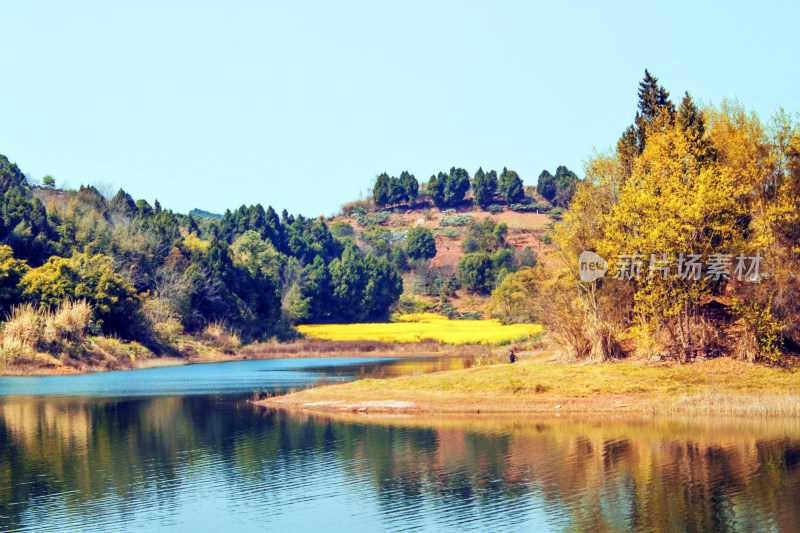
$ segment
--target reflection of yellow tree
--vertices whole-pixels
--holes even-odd
[[[800,473],[790,464],[800,452],[800,424],[796,421],[699,421],[675,420],[616,422],[551,421],[523,423],[513,419],[491,431],[478,428],[485,422],[457,419],[424,425],[435,431],[434,435],[416,429],[417,438],[436,443],[435,452],[421,453],[413,447],[414,435],[377,426],[367,430],[376,436],[358,443],[351,453],[367,461],[379,486],[388,493],[401,486],[407,494],[423,494],[428,486],[453,490],[463,498],[462,505],[477,504],[476,495],[490,492],[501,499],[534,493],[542,496],[555,513],[559,527],[582,530],[663,530],[713,530],[743,523],[762,524],[776,516],[781,530],[796,530],[800,525],[800,513],[791,502],[800,488]],[[421,422],[392,422],[412,426]],[[499,485],[487,483],[494,479],[502,481]],[[374,453],[376,447],[382,447],[382,453]]]
[[[800,420],[615,419],[611,420],[458,417],[426,419],[379,419],[356,415],[332,418],[245,409],[210,409],[207,400],[158,398],[128,402],[79,400],[11,401],[0,405],[0,514],[21,513],[25,505],[5,506],[9,501],[33,504],[42,493],[66,493],[64,505],[80,510],[88,499],[108,498],[109,505],[156,502],[169,509],[177,486],[202,484],[205,475],[218,484],[222,475],[226,481],[225,492],[252,499],[257,487],[257,505],[279,504],[331,478],[353,480],[354,497],[374,500],[386,517],[443,520],[480,519],[503,521],[517,519],[520,512],[545,513],[555,529],[588,530],[711,530],[738,527],[800,531],[800,511],[795,504],[800,488]]]

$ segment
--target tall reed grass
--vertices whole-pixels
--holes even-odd
[[[92,313],[92,306],[85,301],[79,301],[65,301],[54,310],[38,307],[29,303],[13,307],[6,320],[0,327],[0,360],[12,362],[21,358],[31,357],[38,352],[45,352],[62,356],[77,356],[83,351]]]
[[[241,339],[237,333],[224,325],[222,322],[211,322],[203,329],[203,338],[211,344],[215,348],[225,353],[232,354],[239,350],[242,345]]]

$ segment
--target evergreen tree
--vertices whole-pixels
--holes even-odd
[[[497,190],[498,183],[497,178],[497,173],[493,170],[485,174],[481,167],[474,175],[473,190],[476,203],[481,206],[485,206],[491,203]]]
[[[423,227],[418,226],[413,228],[409,231],[406,246],[406,252],[408,256],[413,259],[429,259],[434,257],[437,251],[434,238],[431,232],[427,229]]]
[[[0,192],[5,192],[14,187],[18,187],[23,189],[27,189],[28,185],[26,177],[20,170],[16,164],[9,161],[6,156],[0,154]]]
[[[543,170],[538,177],[537,192],[548,201],[552,201],[554,199],[557,192],[556,182],[554,177],[548,170]]]
[[[703,162],[715,158],[715,154],[710,142],[705,137],[706,127],[704,118],[687,91],[677,112],[676,123],[687,139],[695,148],[698,159]]]
[[[431,198],[435,206],[440,209],[446,205],[445,198],[445,189],[448,180],[448,176],[439,171],[438,176],[432,175],[428,183],[426,192]]]
[[[419,184],[414,175],[406,171],[401,172],[400,181],[405,193],[405,197],[409,204],[411,204],[417,199],[419,188]]]
[[[640,154],[644,151],[650,131],[657,118],[663,114],[670,122],[674,119],[675,109],[669,98],[670,93],[658,84],[658,79],[646,70],[644,79],[640,82],[638,92],[639,101],[635,124],[637,137],[638,153]]]
[[[462,168],[458,168],[452,167],[446,182],[444,193],[444,200],[447,205],[455,206],[463,200],[470,186],[470,182],[468,172]]]
[[[391,200],[390,177],[385,173],[381,173],[377,178],[373,188],[373,199],[376,205],[380,207],[383,207],[389,204]]]
[[[134,219],[137,214],[137,207],[132,197],[121,188],[116,195],[112,199],[109,203],[109,206],[112,211]]]
[[[407,198],[405,190],[402,183],[399,179],[395,177],[391,177],[389,180],[389,191],[388,195],[389,199],[388,205],[397,205],[406,202]]]
[[[520,202],[525,197],[524,192],[523,183],[521,179],[515,171],[510,171],[506,168],[504,168],[499,180],[499,188],[501,193],[509,205]]]

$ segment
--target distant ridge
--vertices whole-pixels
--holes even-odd
[[[222,218],[222,215],[206,211],[198,208],[194,208],[188,213],[191,215],[196,217],[205,218],[217,219],[218,220]]]

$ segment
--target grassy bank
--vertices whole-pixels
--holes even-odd
[[[260,405],[326,412],[429,413],[511,413],[515,412],[562,413],[574,412],[672,414],[694,414],[800,416],[800,371],[755,365],[724,358],[683,365],[656,365],[633,362],[597,365],[580,365],[560,363],[544,355],[512,365],[508,364],[381,380],[365,379],[346,384],[319,387],[261,401]]]

